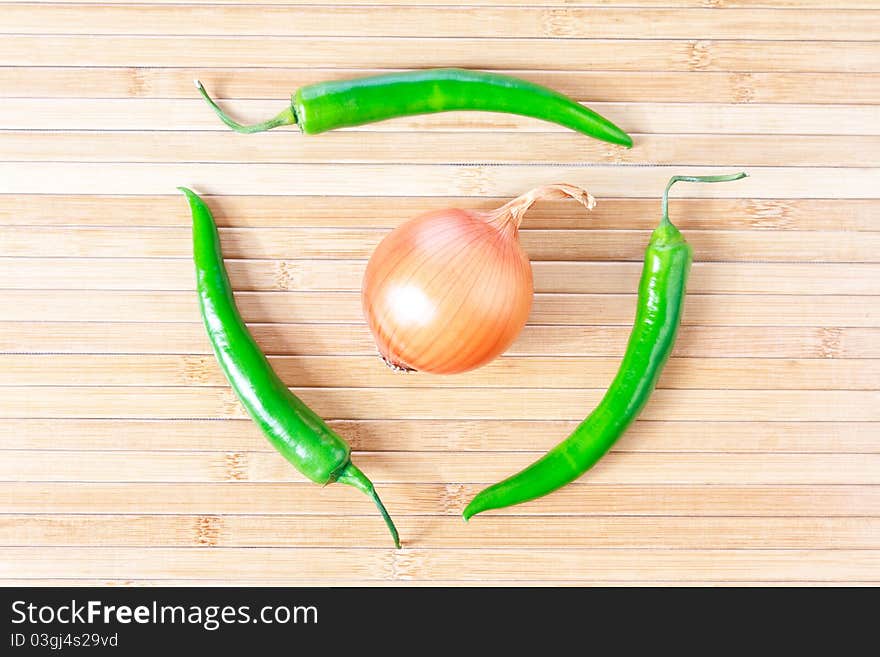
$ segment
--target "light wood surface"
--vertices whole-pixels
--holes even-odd
[[[420,1],[156,0],[148,2],[0,2],[0,510],[0,582],[7,584],[591,585],[878,584],[880,579],[880,12],[874,0],[732,0]],[[593,213],[555,201],[534,207],[521,236],[534,265],[536,296],[530,323],[505,356],[478,371],[454,377],[394,374],[381,365],[361,316],[358,289],[367,258],[388,230],[422,211],[452,206],[486,209],[535,185],[561,181],[583,185],[600,201]],[[482,486],[514,471],[563,438],[600,398],[622,355],[632,320],[640,260],[671,173],[750,172],[747,182],[677,188],[670,210],[696,251],[683,325],[674,354],[644,415],[601,463],[578,482],[541,500],[462,523],[459,511]],[[471,113],[406,118],[308,138],[291,129],[246,137],[226,131],[191,87],[196,77],[245,121],[275,114],[296,87],[321,80],[428,66],[464,66],[502,71],[552,86],[588,104],[633,133],[636,147],[627,151],[521,117]],[[348,487],[314,487],[278,456],[244,415],[210,354],[193,292],[188,209],[174,187],[197,188],[215,211],[241,311],[284,380],[352,443],[357,461],[374,480],[400,529],[405,548],[395,552],[370,502]]]

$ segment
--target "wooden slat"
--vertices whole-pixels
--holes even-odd
[[[650,152],[642,150],[640,134],[707,134],[834,135],[875,136],[879,134],[880,109],[875,105],[841,104],[836,105],[794,104],[782,108],[774,104],[667,103],[655,102],[609,103],[591,102],[590,106],[635,135],[633,151],[626,156],[624,148],[593,143],[587,137],[575,137],[572,145],[588,144],[592,152],[616,154],[631,161],[642,154],[637,163],[651,163]],[[229,144],[256,144],[260,139],[282,143],[292,154],[305,141],[317,141],[317,136],[304,137],[294,126],[261,137],[236,135],[223,125],[201,99],[96,99],[8,98],[0,106],[0,127],[9,130],[134,130],[171,131],[192,130],[222,133]],[[480,112],[449,112],[398,118],[325,135],[319,139],[343,139],[340,135],[372,133],[425,132],[431,133],[516,132],[506,137],[515,145],[538,134],[551,133],[574,137],[569,130],[555,124],[515,115]],[[263,120],[284,108],[286,90],[275,91],[270,100],[242,100],[225,102],[231,112],[242,120]],[[201,152],[197,143],[173,155],[182,160],[200,161]],[[464,141],[459,133],[445,136],[454,145]],[[483,153],[477,161],[491,161],[491,153]],[[782,148],[797,149],[796,143]]]
[[[160,483],[146,484],[0,482],[0,513],[45,513],[48,508],[54,513],[261,514],[283,515],[298,514],[331,514],[343,517],[354,515],[376,518],[376,509],[371,500],[349,487],[291,483]],[[540,500],[510,508],[489,512],[481,517],[521,515],[628,516],[634,515],[667,516],[831,517],[880,516],[880,487],[859,485],[761,486],[711,486],[697,485],[615,486],[592,484],[565,487]],[[410,515],[440,514],[459,517],[463,508],[482,487],[449,483],[445,484],[383,484],[381,491],[382,499],[397,519]],[[379,519],[373,532],[384,533]]]
[[[398,6],[394,11],[394,20],[389,21],[383,12],[367,7],[271,6],[255,11],[245,4],[221,7],[124,5],[107,6],[97,15],[89,5],[38,4],[13,4],[3,8],[4,32],[22,34],[98,34],[167,35],[171,24],[176,35],[336,36],[483,37],[488,34],[513,35],[517,38],[629,39],[650,38],[681,39],[872,40],[880,30],[880,12],[867,10],[789,10],[781,22],[778,11],[771,9],[706,9],[602,7],[581,8],[565,7],[547,9],[535,7],[470,8],[464,21],[459,13],[435,6]],[[189,20],[179,21],[180,11],[186,11]]]
[[[458,548],[465,533],[470,546],[500,547],[565,548],[774,549],[880,549],[880,518],[757,518],[599,517],[592,518],[550,517],[536,523],[533,518],[488,516],[463,528],[460,519],[452,517],[406,517],[407,532],[424,548]],[[151,515],[55,515],[0,515],[0,546],[183,547],[387,547],[387,539],[376,532],[374,517],[348,517],[343,524],[333,517],[287,516]]]
[[[272,452],[272,448],[258,428],[249,420],[143,420],[26,419],[4,421],[7,435],[0,449],[81,450],[186,450]],[[742,421],[712,422],[678,422],[637,420],[615,446],[614,452],[756,452],[879,453],[880,449],[876,440],[880,424],[868,422],[764,422]],[[527,451],[551,448],[575,428],[578,421],[523,421],[501,420],[438,421],[388,420],[330,420],[329,424],[358,451],[440,451]]]
[[[192,264],[186,259],[96,258],[46,258],[26,257],[0,257],[0,289],[195,290]],[[696,262],[688,281],[688,291],[693,294],[731,293],[880,295],[880,265],[863,263],[725,263]],[[366,260],[234,260],[227,261],[227,268],[237,290],[260,291],[294,291],[360,290]],[[642,263],[547,261],[532,262],[535,291],[545,293],[628,293],[637,288]]]
[[[117,163],[26,163],[0,163],[0,193],[84,193],[155,194],[166,193],[184,184],[204,193],[215,193],[285,195],[346,194],[357,196],[373,194],[386,195],[464,196],[475,195],[515,196],[535,186],[562,180],[589,189],[597,197],[635,195],[654,198],[668,181],[669,171],[664,168],[593,166],[511,165],[505,166],[409,165],[323,164],[255,164],[245,167],[234,164],[200,163],[181,164]],[[841,169],[819,167],[809,168],[767,167],[753,170],[750,178],[726,185],[696,185],[687,196],[706,198],[824,198],[829,193],[818,181],[835,179],[835,194],[843,198],[877,198],[880,193],[880,168],[847,168],[844,175]],[[687,175],[711,175],[738,169],[733,164],[728,167],[686,167]]]
[[[880,552],[869,550],[665,550],[609,549],[570,550],[482,549],[436,550],[413,549],[401,552],[344,548],[305,550],[278,548],[174,549],[45,547],[38,552],[28,548],[0,548],[0,576],[41,578],[74,575],[84,577],[222,577],[231,572],[242,578],[270,577],[303,578],[356,578],[390,580],[461,578],[488,581],[504,578],[512,569],[523,579],[542,579],[562,571],[573,579],[678,579],[808,579],[820,571],[825,579],[880,579]]]
[[[582,141],[563,133],[541,133],[532,138],[527,150],[508,133],[474,133],[465,142],[443,133],[428,136],[417,133],[334,132],[317,139],[301,139],[294,145],[270,132],[245,139],[234,139],[222,132],[38,132],[32,131],[0,131],[0,151],[5,159],[19,161],[158,162],[184,161],[191,158],[200,162],[276,163],[327,162],[354,163],[439,163],[491,162],[496,163],[577,163],[592,162],[622,164],[638,163],[727,166],[729,162],[737,162],[746,167],[775,165],[855,167],[880,166],[880,137],[804,136],[794,140],[782,140],[771,150],[767,149],[767,137],[759,135],[643,135],[638,138],[638,145],[630,150],[613,149],[596,140]],[[80,148],[84,139],[90,144],[87,150]]]
[[[145,353],[208,354],[211,350],[202,323],[176,323],[170,333],[167,325],[160,323],[55,321],[50,323],[24,321],[0,322],[0,351],[8,353]],[[683,326],[673,353],[680,357],[826,358],[880,358],[880,328],[769,326],[765,327],[723,326],[715,327]],[[252,324],[250,328],[263,349],[271,355],[376,355],[376,347],[366,326],[361,324]],[[506,353],[511,356],[621,356],[630,332],[629,326],[527,326]]]
[[[391,228],[423,212],[452,207],[486,210],[500,206],[507,198],[445,197],[380,197],[302,196],[293,199],[275,196],[204,196],[219,226],[241,227],[279,227]],[[670,212],[682,230],[819,230],[880,231],[880,201],[846,199],[709,199],[670,198]],[[190,209],[177,193],[160,196],[50,195],[45,196],[0,194],[0,225],[56,226],[65,225],[133,227],[138,226],[159,226],[190,227]],[[593,211],[587,213],[577,204],[555,201],[542,202],[532,207],[524,220],[524,229],[628,229],[653,230],[658,221],[660,190],[653,199],[602,198]],[[694,187],[682,185],[674,194],[687,197]]]
[[[580,7],[612,7],[616,6],[639,7],[726,8],[813,8],[823,9],[834,8],[869,9],[874,7],[873,0],[792,0],[565,0],[565,6]],[[388,6],[395,7],[423,4],[434,4],[436,0],[322,0],[321,5],[332,6],[342,5],[347,6]],[[506,6],[510,4],[510,0],[444,0],[444,6]],[[314,0],[257,0],[260,5],[310,5],[315,4]],[[232,5],[246,3],[248,0],[188,0],[188,4],[198,5],[203,4]],[[121,4],[129,4],[129,0],[112,0],[108,2],[98,2],[98,0],[75,0],[78,3],[94,5]],[[536,6],[560,6],[560,0],[533,0],[530,4]],[[150,4],[180,4],[180,0],[150,0]],[[32,4],[35,0],[6,0],[6,5],[21,2]],[[53,3],[66,3],[74,0],[47,0]]]
[[[880,102],[880,75],[867,73],[816,73],[794,72],[757,73],[738,72],[582,71],[508,69],[500,72],[543,84],[584,102],[643,102],[648,98],[654,102],[855,104]],[[212,92],[228,98],[278,98],[279,94],[311,83],[383,73],[391,69],[333,69],[314,67],[296,69],[226,68],[60,67],[20,67],[0,68],[0,97],[43,98],[196,98],[192,80],[199,77]]]
[[[395,38],[391,48],[387,37],[342,38],[338,37],[273,37],[273,48],[267,49],[264,37],[142,36],[56,36],[50,40],[34,35],[9,35],[0,42],[0,66],[145,66],[228,67],[232,66],[303,67],[396,67],[404,60],[410,68],[448,66],[491,69],[532,67],[535,62],[551,62],[556,69],[708,71],[880,72],[880,45],[872,41],[864,41],[648,40],[581,40],[574,49],[565,39],[475,38]]]
[[[812,295],[694,295],[688,297],[682,320],[687,326],[743,326],[880,327],[880,310],[873,297]],[[74,291],[9,290],[2,293],[8,306],[3,309],[3,319],[10,321],[68,321],[82,318],[82,308],[88,308],[89,321],[105,322],[199,322],[198,304],[193,294],[184,292]],[[295,321],[309,323],[359,323],[363,321],[360,294],[349,292],[239,292],[237,302],[246,321],[266,323]],[[529,322],[533,324],[568,325],[631,325],[635,310],[636,296],[611,294],[536,294]]]
[[[799,485],[880,484],[880,454],[786,454],[628,453],[608,455],[579,481],[571,485]],[[202,452],[74,451],[4,450],[0,466],[0,481],[158,482],[210,482],[247,481],[260,483],[309,482],[279,455],[271,452]],[[488,484],[500,480],[533,462],[541,453],[481,453],[477,454],[387,452],[371,454],[357,454],[354,459],[376,484],[444,482]]]
[[[413,387],[393,390],[358,388],[295,388],[294,392],[322,416],[343,419],[552,419],[579,420],[600,401],[602,390],[494,389],[429,389]],[[225,388],[121,387],[111,388],[43,386],[39,388],[10,386],[4,389],[5,404],[0,409],[1,418],[241,418],[245,413],[231,391]],[[749,418],[756,421],[880,421],[880,391],[786,390],[714,390],[657,390],[641,416],[648,420],[715,421],[742,420],[742,408],[749,408]]]
[[[705,231],[687,233],[699,262],[747,261],[880,263],[880,232],[818,231]],[[37,227],[0,227],[0,256],[110,258],[128,257],[149,258],[191,258],[191,228]],[[381,229],[330,229],[276,228],[272,230],[245,228],[226,228],[221,230],[223,253],[228,258],[281,259],[367,259],[388,231]],[[531,260],[643,261],[650,231],[528,229],[520,232],[520,241]]]
[[[301,387],[347,387],[388,388],[418,386],[445,388],[485,387],[489,388],[532,387],[539,381],[544,388],[604,388],[612,380],[620,364],[619,358],[525,357],[503,357],[484,367],[454,377],[428,374],[402,374],[391,370],[374,356],[275,356],[269,361],[285,382]],[[117,356],[52,354],[48,355],[0,355],[0,386],[44,385],[59,386],[227,386],[226,379],[212,356],[146,355]],[[825,359],[762,359],[726,358],[673,358],[667,363],[658,387],[672,389],[760,389],[795,390],[799,389],[880,390],[880,359],[861,359],[857,368],[847,360]]]

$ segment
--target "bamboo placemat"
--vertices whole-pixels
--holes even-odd
[[[443,6],[414,2],[174,2],[137,3],[0,3],[0,380],[0,580],[7,584],[786,584],[880,582],[880,12],[874,0],[648,0],[512,3],[501,0],[444,0]],[[389,229],[421,211],[450,206],[487,208],[539,184],[559,180],[587,187],[600,202],[593,214],[563,203],[542,203],[528,215],[521,238],[534,263],[536,299],[529,325],[508,354],[484,369],[452,378],[393,374],[380,363],[360,314],[358,291],[366,258]],[[747,182],[677,188],[670,210],[697,252],[683,325],[673,358],[641,420],[587,477],[543,500],[462,523],[459,511],[480,487],[514,471],[566,435],[597,401],[617,366],[631,325],[641,257],[669,175],[745,169]],[[296,87],[320,80],[428,66],[462,66],[510,72],[573,95],[635,134],[630,152],[521,117],[467,113],[407,118],[306,139],[293,130],[245,137],[228,132],[198,97],[191,81],[196,76],[238,116],[257,120],[276,113]],[[395,552],[371,503],[351,488],[312,486],[275,454],[239,407],[208,350],[193,291],[188,209],[177,187],[186,184],[203,193],[217,216],[239,305],[282,377],[351,442],[399,525],[405,549]]]

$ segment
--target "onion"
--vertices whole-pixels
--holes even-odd
[[[592,210],[596,201],[584,190],[573,185],[553,184],[536,188],[492,211],[482,212],[459,209],[447,209],[426,213],[401,225],[384,238],[370,258],[363,281],[362,298],[364,314],[382,357],[392,369],[447,374],[467,371],[487,363],[505,351],[521,331],[529,315],[533,294],[532,270],[528,257],[519,243],[518,230],[524,214],[536,200],[572,198]]]

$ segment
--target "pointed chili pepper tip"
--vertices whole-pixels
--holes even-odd
[[[467,522],[474,516],[480,513],[483,509],[475,509],[475,503],[477,498],[476,498],[470,502],[462,512],[463,521]]]
[[[202,201],[200,197],[196,193],[190,189],[179,185],[176,189],[184,194],[190,202],[196,201],[201,203]]]

